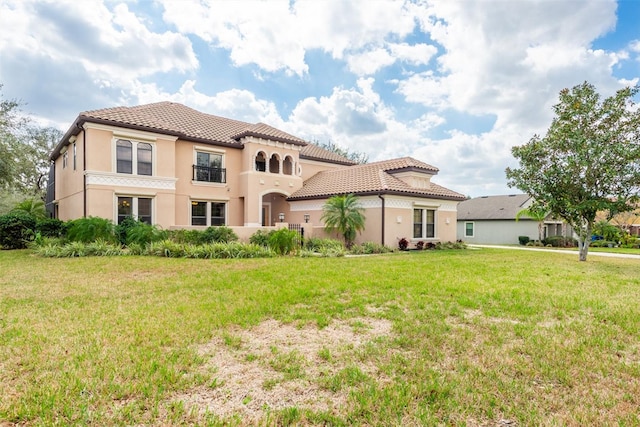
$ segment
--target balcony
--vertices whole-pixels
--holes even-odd
[[[206,182],[221,183],[226,183],[226,168],[217,168],[195,165],[193,165],[193,180],[196,181]]]

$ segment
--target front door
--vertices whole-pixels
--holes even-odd
[[[262,210],[262,226],[270,226],[270,206],[268,205],[263,205]]]

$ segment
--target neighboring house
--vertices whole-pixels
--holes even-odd
[[[332,195],[353,193],[360,196],[367,217],[365,230],[357,241],[372,241],[394,246],[401,237],[415,240],[455,240],[456,206],[465,197],[430,182],[439,169],[411,158],[405,158],[356,166],[351,160],[265,124],[252,124],[202,113],[177,103],[162,102],[134,107],[118,107],[84,112],[79,115],[51,154],[52,167],[47,206],[52,216],[65,220],[91,216],[107,218],[117,223],[129,215],[164,228],[202,228],[220,225],[231,226],[245,240],[257,229],[290,223],[302,224],[308,234],[322,235],[321,213],[324,202]]]
[[[532,206],[533,198],[526,194],[516,194],[514,195],[486,196],[465,200],[458,205],[457,229],[457,238],[469,243],[490,244],[519,244],[518,236],[527,236],[531,240],[538,240],[538,222],[523,215],[516,222],[516,215],[522,210]],[[572,236],[572,229],[563,222],[547,217],[544,222],[543,238],[551,236]]]

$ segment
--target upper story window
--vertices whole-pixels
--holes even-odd
[[[223,154],[197,151],[196,154],[196,163],[193,167],[193,179],[196,181],[222,183],[226,183],[226,170],[223,166]]]
[[[137,171],[139,175],[152,175],[152,148],[151,144],[145,143],[137,143]]]
[[[68,162],[68,153],[69,152],[65,151],[62,156],[62,165],[63,169],[67,168]]]
[[[119,139],[116,143],[116,158],[117,168],[116,172],[121,173],[132,174],[133,154],[131,141]]]
[[[120,138],[116,142],[116,173],[144,175],[151,176],[153,173],[153,147],[150,143],[134,142]]]
[[[77,149],[76,144],[74,141],[72,149],[73,155],[73,170],[76,170],[77,168]]]
[[[413,238],[435,238],[435,210],[431,209],[414,209],[413,222]]]

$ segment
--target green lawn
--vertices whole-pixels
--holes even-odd
[[[349,258],[283,258],[248,260],[203,260],[130,257],[58,259],[35,258],[29,251],[0,251],[0,424],[51,425],[285,424],[380,425],[526,425],[640,425],[640,267],[637,260],[590,257],[586,264],[564,254],[490,249],[455,251],[429,251]]]

